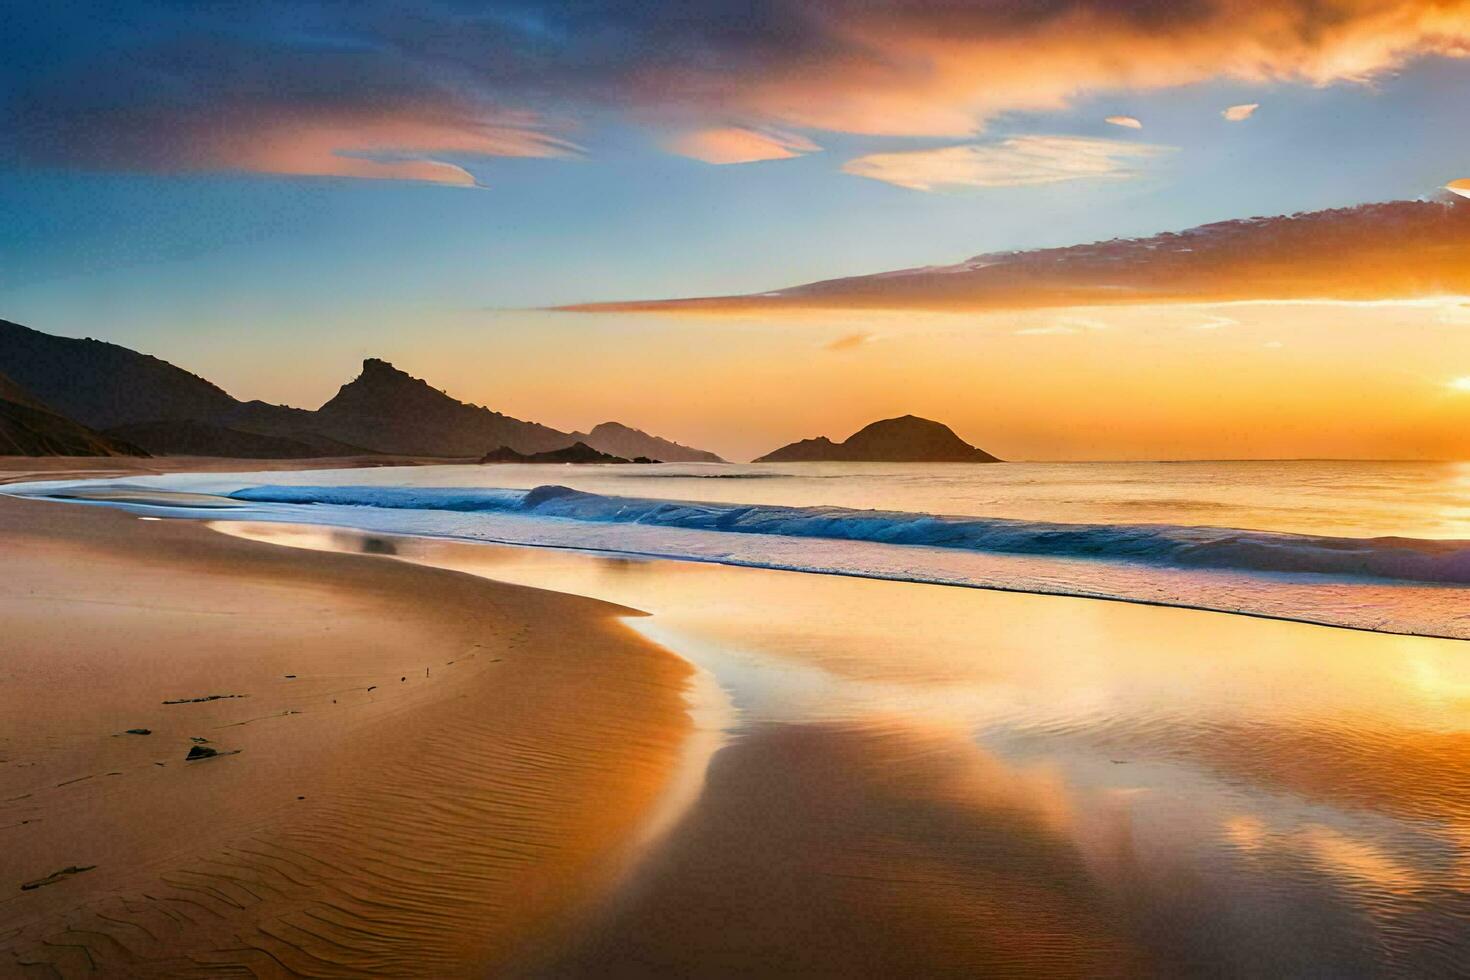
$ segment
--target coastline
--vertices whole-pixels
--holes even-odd
[[[323,457],[296,459],[271,459],[177,456],[155,457],[32,457],[0,456],[0,485],[38,480],[95,479],[132,476],[148,476],[175,473],[297,471],[404,466],[445,465],[479,462],[475,459],[373,455],[369,456]]]
[[[0,616],[7,622],[6,712],[0,773],[0,959],[16,969],[219,975],[231,972],[476,975],[593,902],[626,864],[625,848],[658,802],[690,727],[684,694],[691,668],[618,621],[631,611],[607,604],[374,557],[307,552],[229,537],[190,521],[145,522],[120,511],[0,498]],[[221,753],[186,763],[195,744]]]
[[[35,492],[84,502],[176,508],[161,515],[200,517],[199,508],[235,509],[235,520],[298,520],[287,512],[250,515],[249,507],[300,509],[304,523],[373,530],[380,533],[732,566],[1177,608],[1388,634],[1470,640],[1470,624],[1460,600],[1465,540],[1403,537],[1393,527],[1286,531],[1252,524],[1035,523],[1023,532],[1048,545],[1040,550],[933,542],[906,533],[936,523],[971,519],[895,510],[901,540],[889,542],[885,528],[854,534],[828,530],[832,512],[827,506],[751,504],[743,494],[636,496],[590,467],[566,475],[549,466],[511,479],[507,487],[486,487],[480,469],[457,460],[354,458],[315,460],[314,466],[294,467],[295,461],[181,458],[166,460],[168,473],[206,473],[215,486],[202,495],[184,487],[71,486]],[[104,469],[67,469],[74,461],[7,475],[0,460],[0,483],[162,474],[143,460],[114,473]],[[573,514],[561,509],[555,483],[570,480],[593,504]],[[428,466],[426,472],[353,477],[342,469],[383,465]],[[504,501],[536,486],[553,492],[531,509],[507,506]],[[383,484],[400,484],[411,500],[449,494],[448,504],[375,500],[391,490]],[[850,499],[836,509],[849,526],[870,516]],[[315,488],[308,473],[321,467],[339,470],[330,487]],[[795,511],[810,528],[778,528],[783,510]],[[723,512],[750,516],[751,529],[716,519]],[[447,466],[459,483],[446,488],[434,471]],[[460,494],[489,496],[486,506],[460,501]],[[270,472],[294,471],[299,477],[273,480]],[[638,508],[653,509],[654,519],[642,520]],[[1028,522],[1017,518],[996,518],[997,524]],[[220,485],[240,492],[217,497]]]

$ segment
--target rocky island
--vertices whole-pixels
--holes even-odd
[[[753,462],[953,462],[986,463],[1001,462],[998,458],[963,441],[947,425],[910,415],[870,423],[840,444],[824,436],[797,441],[758,458]]]

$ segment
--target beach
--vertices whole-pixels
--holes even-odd
[[[1463,642],[1145,604],[385,532],[391,507],[253,509],[211,485],[139,483],[132,474],[110,486],[72,488],[64,501],[0,497],[0,609],[7,626],[4,684],[15,695],[0,732],[6,894],[0,901],[0,949],[22,975],[377,976],[1452,975],[1469,940],[1470,783],[1464,715],[1470,680]],[[280,471],[253,480],[342,481],[345,475]],[[252,461],[220,461],[219,472],[250,471]]]
[[[627,630],[612,605],[372,558],[304,552],[230,538],[190,522],[143,521],[119,511],[0,498],[0,602],[7,706],[0,735],[0,972],[21,975],[481,975],[514,948],[584,905],[622,871],[628,845],[658,800],[687,728],[683,663]],[[186,762],[195,747],[219,754]]]

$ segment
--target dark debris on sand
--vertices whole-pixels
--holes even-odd
[[[217,700],[243,698],[248,697],[248,695],[240,694],[213,694],[204,696],[163,701],[162,704],[167,705],[172,705],[207,702]]]
[[[81,866],[73,865],[54,872],[42,878],[23,883],[20,886],[23,891],[32,890],[64,880],[73,875],[92,870],[97,866]]]

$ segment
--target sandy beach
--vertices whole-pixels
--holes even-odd
[[[688,727],[684,690],[688,666],[627,629],[615,606],[369,557],[306,552],[227,537],[196,523],[145,521],[116,510],[0,498],[0,611],[6,708],[0,730],[0,972],[9,975],[480,975],[598,895],[627,862],[626,846],[658,801]]]
[[[74,503],[0,496],[0,685],[0,976],[1011,976],[1378,975],[1455,975],[1466,937],[1467,787],[1464,711],[1470,688],[1463,642],[1147,605],[418,536],[312,523],[306,508],[263,523],[213,493],[129,486],[75,491]],[[94,472],[85,461],[57,461],[52,471]],[[211,469],[248,471],[255,461],[219,460]]]

